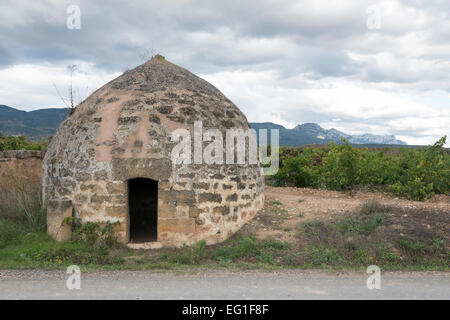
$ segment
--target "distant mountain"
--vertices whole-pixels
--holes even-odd
[[[323,128],[319,125],[314,123],[306,123],[298,125],[292,129],[287,129],[280,125],[269,122],[263,123],[249,123],[253,129],[279,129],[280,146],[298,146],[310,144],[326,144],[330,141],[333,141],[338,144],[343,142],[339,139],[342,137],[352,144],[366,144],[389,145],[406,145],[406,143],[400,140],[397,140],[394,135],[375,135],[371,134],[355,135],[346,134],[333,128],[328,130]],[[268,130],[268,136],[269,136],[270,131]],[[270,137],[268,137],[268,141],[270,141]]]
[[[24,135],[29,137],[34,140],[43,139],[47,138],[55,133],[56,129],[62,120],[66,118],[68,112],[67,108],[59,109],[60,108],[42,109],[28,112],[9,107],[10,106],[0,105],[0,133],[7,135]]]
[[[279,129],[280,145],[285,146],[299,146],[309,144],[326,144],[330,141],[341,143],[340,137],[344,137],[352,144],[375,144],[398,145],[406,145],[406,143],[397,139],[392,135],[375,135],[371,134],[355,135],[349,135],[335,129],[324,130],[320,125],[313,123],[306,123],[299,125],[292,129],[287,129],[280,125],[270,122],[262,123],[249,123],[253,129]],[[0,105],[0,133],[7,135],[24,135],[29,137],[34,140],[43,139],[53,135],[61,121],[66,118],[68,112],[68,108],[60,108],[42,109],[28,112],[19,110],[5,105]],[[268,141],[270,141],[270,130],[269,131]]]

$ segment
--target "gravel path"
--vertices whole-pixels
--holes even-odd
[[[1,270],[0,275],[0,299],[450,299],[450,273],[432,272],[401,272],[383,273],[381,277],[381,290],[368,290],[366,282],[369,275],[352,273],[329,273],[317,271],[292,270],[271,272],[255,271],[234,272],[219,270],[195,270],[181,273],[146,271],[111,271],[85,272],[81,274],[81,290],[67,290],[66,281],[69,275],[62,271],[24,270]]]

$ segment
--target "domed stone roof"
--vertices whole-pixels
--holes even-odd
[[[85,221],[107,222],[118,222],[116,229],[119,239],[124,242],[140,242],[133,238],[133,220],[134,210],[144,217],[152,211],[155,215],[153,222],[142,220],[139,224],[155,224],[153,241],[165,245],[179,245],[205,239],[209,244],[221,241],[237,230],[261,208],[263,203],[263,177],[260,163],[239,165],[233,164],[213,164],[197,163],[188,165],[172,163],[171,152],[176,143],[170,136],[176,129],[183,129],[193,132],[194,121],[201,121],[203,129],[214,128],[225,134],[226,129],[250,129],[249,125],[243,113],[215,87],[187,70],[171,63],[158,54],[146,63],[126,72],[97,90],[77,107],[59,127],[48,148],[44,160],[43,184],[45,197],[50,201],[66,199],[71,201],[74,215]],[[154,203],[141,204],[135,209],[136,204],[154,191]],[[131,195],[134,189],[144,190],[141,198]],[[143,183],[145,179],[155,182],[155,186]]]

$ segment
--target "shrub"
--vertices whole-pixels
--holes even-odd
[[[0,247],[17,242],[20,237],[31,232],[42,232],[46,230],[46,211],[43,205],[40,180],[32,177],[27,177],[20,175],[12,168],[9,173],[0,180]]]
[[[274,185],[279,186],[290,185],[288,186],[303,187],[318,186],[318,177],[317,164],[321,156],[316,151],[307,149],[301,152],[297,152],[295,156],[287,157],[286,156],[282,157],[282,165],[278,172],[272,177]]]
[[[28,141],[26,136],[5,136],[0,133],[0,151],[13,150],[45,150],[49,142],[49,141],[39,141],[31,142],[33,141]]]
[[[114,234],[114,227],[120,223],[118,222],[112,222],[108,221],[102,224],[98,222],[88,222],[82,223],[81,220],[82,219],[70,217],[65,219],[63,223],[69,224],[72,228],[72,241],[77,242],[84,242],[91,246],[94,246],[108,248],[118,247],[119,243],[117,242],[117,238]]]
[[[370,215],[380,211],[381,209],[381,204],[375,199],[370,199],[370,200],[364,203],[360,211],[361,214],[364,215]]]
[[[308,250],[307,251],[307,256],[312,266],[318,266],[322,267],[328,265],[335,265],[342,260],[338,253],[336,249],[331,249],[323,247],[313,247]]]
[[[323,183],[327,188],[335,190],[345,190],[350,188],[359,182],[360,172],[360,160],[361,158],[359,150],[350,146],[348,142],[344,139],[342,139],[345,144],[337,146],[333,143],[330,143],[330,150],[323,160],[323,164],[321,172],[321,179]]]
[[[323,187],[333,190],[347,190],[359,186],[376,187],[385,189],[395,194],[414,200],[425,200],[436,194],[450,194],[450,153],[443,148],[447,137],[443,137],[433,145],[425,148],[411,149],[402,149],[389,155],[384,150],[379,152],[367,149],[358,149],[351,146],[343,139],[344,145],[329,144],[329,150],[321,149],[282,148],[280,159],[280,170],[268,180],[275,186],[311,187],[316,188]]]

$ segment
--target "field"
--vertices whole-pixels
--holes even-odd
[[[360,192],[356,193],[285,187],[267,187],[265,208],[236,234],[224,243],[207,247],[203,241],[191,247],[156,250],[133,250],[115,242],[109,228],[87,223],[78,229],[73,240],[66,243],[56,243],[45,234],[45,220],[44,211],[39,210],[39,203],[29,202],[23,204],[28,208],[12,216],[5,215],[4,209],[0,218],[0,268],[43,268],[47,269],[64,268],[74,263],[85,270],[100,269],[158,269],[213,268],[240,269],[316,268],[334,270],[364,270],[368,265],[375,264],[386,270],[449,270],[449,259],[450,197],[444,195],[436,196],[425,202],[411,201],[380,193]],[[25,212],[33,212],[33,220]]]
[[[381,149],[355,148],[343,140],[344,144],[338,145],[332,143],[327,147],[318,148],[314,147],[280,147],[280,169],[276,174],[268,179],[268,183],[274,186],[284,186],[307,187],[342,191],[347,190],[369,190],[387,192],[414,200],[426,200],[436,194],[450,194],[450,154],[444,147],[447,137],[443,137],[433,145],[423,148],[410,149],[402,148],[389,148]]]
[[[432,146],[416,149],[357,149],[345,143],[337,146],[332,144],[328,147],[281,148],[280,171],[267,180],[265,208],[237,233],[222,244],[207,246],[203,240],[191,247],[156,250],[135,250],[118,243],[114,237],[112,224],[80,223],[73,219],[73,239],[65,243],[56,243],[46,235],[46,210],[43,206],[39,177],[21,176],[14,171],[0,180],[0,268],[63,268],[74,263],[85,269],[173,269],[189,267],[214,268],[318,268],[335,270],[348,269],[364,270],[368,265],[375,264],[386,270],[449,270],[450,190],[450,155],[444,147],[444,137]],[[0,137],[0,147],[10,149],[27,143],[21,138]],[[30,149],[40,149],[45,146],[39,143],[26,145]]]

